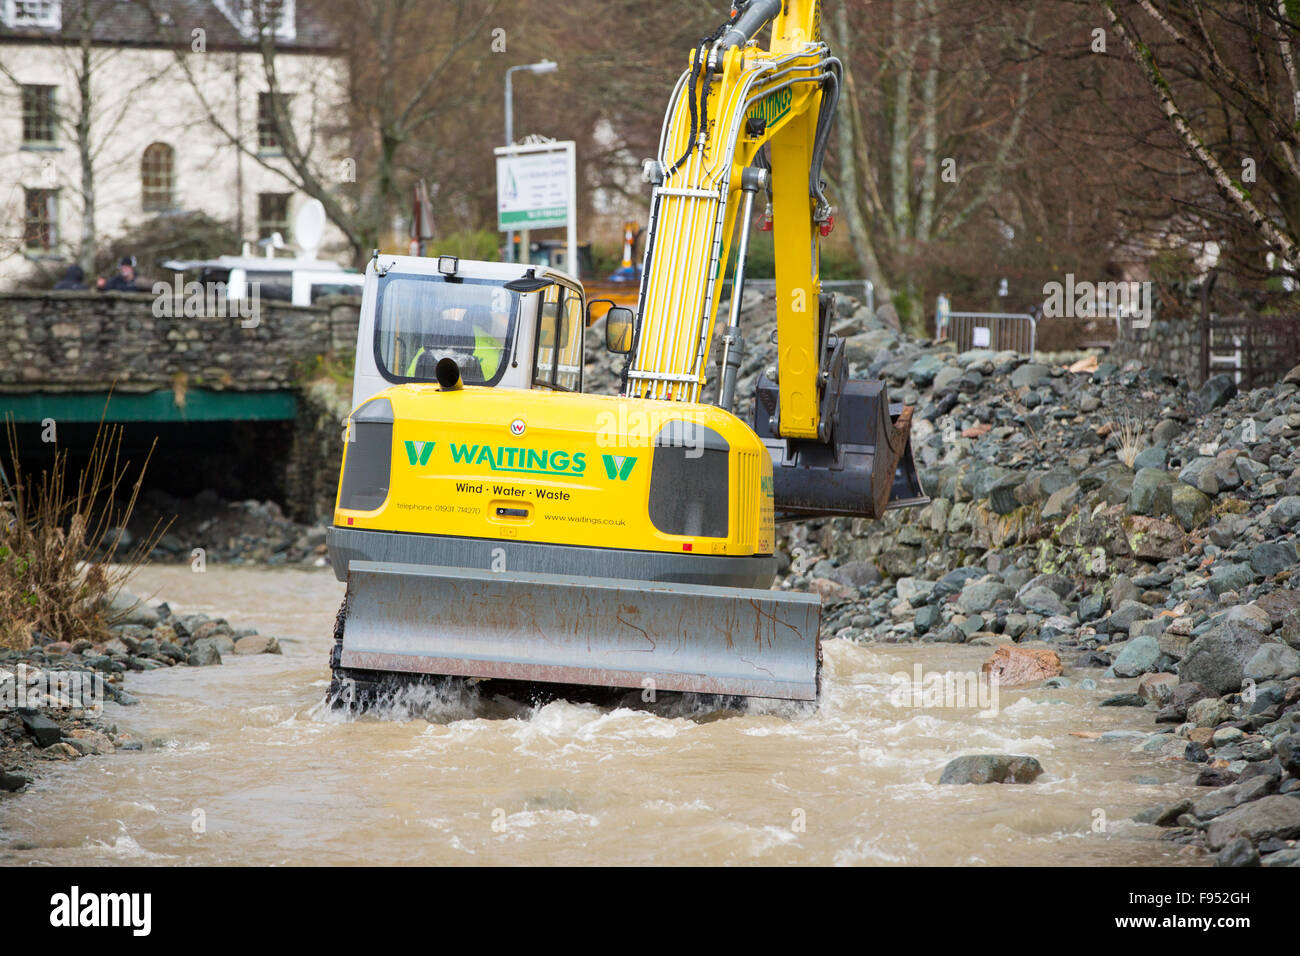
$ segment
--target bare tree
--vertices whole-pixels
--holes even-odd
[[[1300,89],[1294,52],[1300,29],[1293,15],[1294,6],[1282,0],[1127,0],[1094,0],[1113,31],[1120,39],[1187,157],[1197,165],[1222,201],[1223,209],[1205,211],[1213,217],[1228,213],[1293,270],[1300,267]]]
[[[322,87],[311,97],[295,96],[304,86],[324,78],[288,77],[285,66],[294,50],[280,41],[272,21],[275,5],[254,7],[256,73],[248,81],[266,89],[279,155],[266,155],[232,117],[223,113],[202,71],[185,50],[177,49],[176,60],[200,102],[206,121],[247,158],[282,177],[293,188],[321,201],[328,218],[344,233],[355,261],[364,260],[406,201],[405,191],[413,177],[403,175],[404,153],[428,142],[427,136],[437,120],[463,106],[449,91],[458,88],[457,70],[464,66],[472,43],[479,41],[500,0],[459,0],[431,5],[409,0],[321,0],[315,4],[298,3],[299,13],[319,17],[334,31],[347,74],[340,98],[330,97]],[[329,112],[295,116],[294,103],[304,99]],[[325,155],[324,140],[332,138],[346,142],[344,155]],[[246,69],[237,55],[226,57],[226,69],[232,72]],[[449,140],[440,146],[448,153],[460,144]],[[339,175],[345,164],[350,175]]]

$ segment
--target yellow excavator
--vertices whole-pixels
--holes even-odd
[[[910,410],[891,405],[883,383],[848,379],[843,342],[833,333],[834,299],[819,289],[819,243],[833,223],[820,175],[841,84],[841,67],[820,37],[820,9],[816,0],[750,0],[694,50],[669,102],[657,157],[644,165],[652,193],[637,308],[612,307],[605,317],[606,347],[626,357],[618,396],[584,392],[584,332],[589,305],[577,280],[536,266],[374,254],[366,272],[353,395],[329,553],[347,593],[336,623],[330,698],[335,705],[361,708],[377,700],[396,679],[436,675],[514,688],[609,688],[816,701],[820,688],[819,597],[773,588],[775,521],[816,516],[880,516],[886,508],[924,503],[910,451]],[[777,362],[759,377],[747,422],[732,412],[744,345],[740,324],[746,253],[758,197],[764,197],[776,244]],[[732,287],[726,320],[718,327],[719,301],[730,262]],[[770,25],[767,49],[757,38]]]

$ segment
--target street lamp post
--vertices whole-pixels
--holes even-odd
[[[514,141],[513,130],[512,75],[517,71],[523,71],[539,74],[556,72],[558,65],[555,61],[544,60],[537,63],[509,67],[506,72],[505,81],[505,146],[512,146]],[[515,261],[515,234],[511,229],[508,233],[507,255],[508,261]],[[526,261],[529,256],[528,243],[530,242],[528,230],[522,230],[521,235],[521,250]]]

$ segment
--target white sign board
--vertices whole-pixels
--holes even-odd
[[[991,341],[991,331],[989,328],[976,326],[973,330],[973,335],[972,348],[989,348]]]
[[[573,141],[516,147],[496,148],[498,216],[499,230],[504,231],[518,231],[562,227],[568,224],[574,199],[573,190],[575,179]]]

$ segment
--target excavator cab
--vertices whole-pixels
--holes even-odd
[[[449,256],[435,258],[375,255],[367,270],[362,302],[352,406],[356,407],[389,386],[437,384],[436,366],[444,358],[454,359],[464,385],[520,389],[542,388],[581,391],[583,354],[583,292],[575,280],[555,270],[512,264],[465,261]]]

